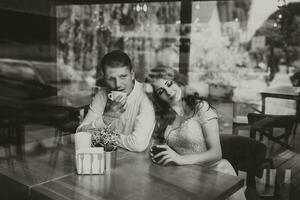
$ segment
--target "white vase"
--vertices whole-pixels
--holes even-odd
[[[117,160],[117,150],[113,150],[115,151],[105,151],[105,169],[106,171],[112,169],[116,168]]]

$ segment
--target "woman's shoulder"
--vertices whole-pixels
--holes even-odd
[[[211,107],[208,103],[207,101],[203,100],[202,100],[196,104],[196,111],[197,113],[201,113],[209,111],[211,108]]]
[[[197,104],[196,107],[196,115],[199,119],[200,123],[205,123],[210,120],[213,119],[217,119],[218,117],[218,116],[215,110],[212,106],[210,106],[208,102],[204,100],[203,100]]]

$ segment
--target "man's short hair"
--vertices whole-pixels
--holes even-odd
[[[100,63],[99,68],[104,75],[105,71],[105,70],[107,66],[114,68],[115,67],[125,66],[131,71],[133,67],[132,66],[131,61],[128,55],[124,52],[120,50],[115,50],[105,54]]]

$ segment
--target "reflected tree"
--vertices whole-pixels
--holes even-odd
[[[299,41],[300,29],[300,16],[297,14],[300,13],[293,8],[294,4],[290,4],[283,7],[272,13],[269,17],[257,31],[255,35],[258,36],[265,36],[267,41],[268,50],[267,54],[268,58],[268,66],[270,69],[271,75],[271,79],[278,70],[278,62],[280,59],[284,59],[288,66],[292,65],[295,61],[299,59],[300,39]]]

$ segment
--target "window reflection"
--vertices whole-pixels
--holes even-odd
[[[287,57],[292,69],[298,59],[295,52],[294,44],[298,45],[298,38],[276,46],[276,41],[284,41],[273,36],[277,31],[285,39],[282,29],[285,14],[276,15],[278,9],[276,1],[270,0],[263,1],[255,0],[249,0],[243,1],[235,0],[233,1],[192,1],[192,16],[191,23],[181,25],[181,10],[182,6],[180,2],[164,2],[146,3],[147,9],[143,9],[145,3],[86,5],[58,5],[56,9],[57,17],[58,44],[57,49],[58,73],[59,81],[82,82],[92,87],[101,76],[97,71],[97,64],[104,54],[114,49],[121,49],[127,52],[132,59],[136,69],[137,79],[143,81],[145,77],[152,68],[160,64],[166,65],[178,69],[185,64],[179,62],[188,62],[189,80],[193,84],[199,80],[208,84],[215,84],[228,85],[234,87],[241,87],[243,81],[256,77],[252,75],[259,71],[265,78],[259,76],[259,80],[271,81],[269,73],[276,73],[274,59],[281,56]],[[190,49],[186,52],[180,52],[180,46]],[[180,60],[180,54],[186,54],[181,56],[188,59]],[[288,28],[294,30],[294,24]],[[291,43],[289,48],[283,47]],[[67,90],[59,89],[62,93]],[[187,31],[188,34],[179,34]]]
[[[97,73],[96,68],[98,61],[106,53],[114,49],[121,49],[128,53],[132,59],[138,79],[143,80],[148,71],[159,63],[171,66],[178,69],[179,58],[178,54],[179,48],[179,31],[180,11],[180,2],[163,2],[161,3],[147,3],[147,12],[138,12],[136,4],[117,4],[95,5],[63,5],[57,7],[57,21],[58,39],[57,56],[60,80],[71,79],[70,81],[83,81],[89,77],[98,78],[102,75]]]

